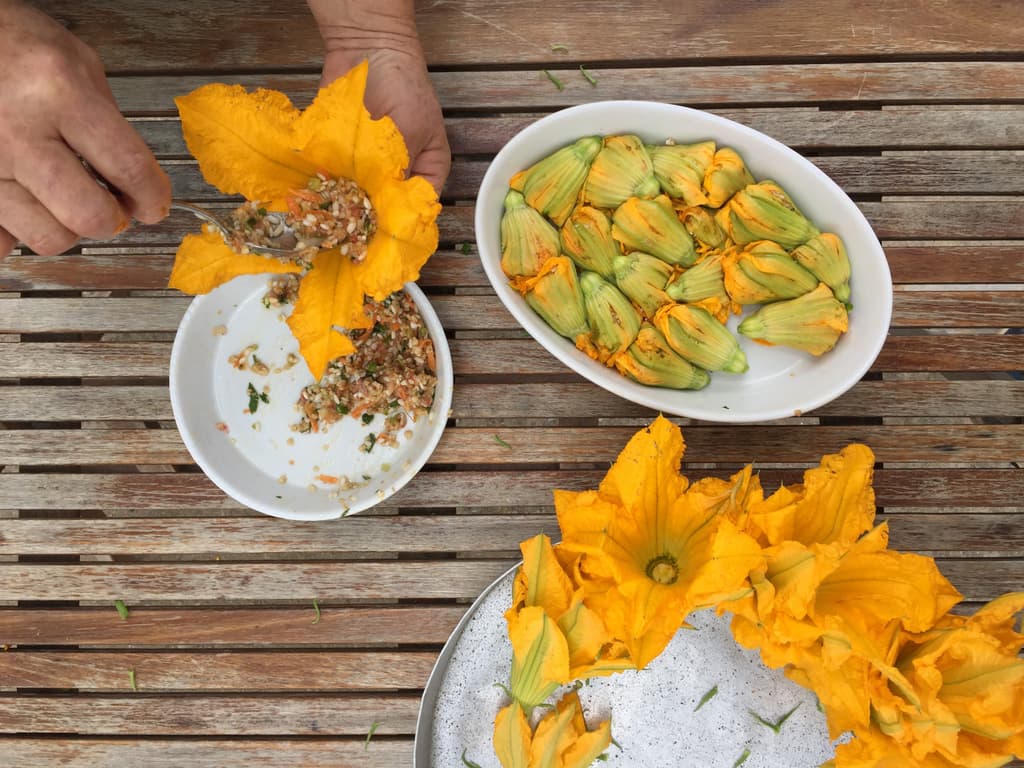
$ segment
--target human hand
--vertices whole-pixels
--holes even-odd
[[[430,80],[415,24],[414,3],[409,0],[308,0],[308,4],[318,24],[326,49],[321,86],[327,85],[365,59],[370,60],[365,101],[372,117],[391,116],[404,137],[410,156],[409,174],[425,177],[440,192],[450,171],[451,155],[440,106]]]
[[[84,237],[106,239],[128,227],[131,216],[145,223],[155,223],[166,216],[171,196],[170,182],[143,141],[120,113],[108,85],[99,56],[50,17],[18,0],[0,0],[0,259],[20,240],[40,255],[57,255]],[[83,164],[83,160],[111,186],[107,190]]]
[[[423,176],[440,193],[451,168],[451,153],[444,125],[441,109],[428,76],[425,61],[414,52],[384,49],[368,52],[369,67],[365,100],[367,108],[375,119],[385,115],[391,117],[404,137],[410,156],[409,174]],[[344,51],[329,51],[325,57],[321,87],[347,72],[357,63]]]

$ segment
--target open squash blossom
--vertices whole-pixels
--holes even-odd
[[[513,584],[513,605],[506,614],[513,651],[511,703],[497,714],[493,744],[504,768],[589,765],[600,753],[607,722],[591,732],[572,710],[580,704],[570,692],[531,729],[529,711],[570,681],[623,669],[642,669],[663,650],[692,610],[712,606],[732,614],[732,632],[739,645],[759,650],[762,661],[815,693],[826,716],[831,739],[852,733],[822,768],[997,768],[1024,754],[1024,636],[1017,622],[1024,611],[1024,592],[1003,595],[968,617],[949,613],[962,598],[929,557],[888,550],[888,524],[876,525],[872,477],[875,458],[870,448],[856,443],[825,457],[797,483],[766,496],[751,464],[726,479],[707,477],[691,482],[678,471],[685,446],[680,430],[661,416],[631,439],[596,490],[553,492],[562,540],[555,545],[542,535],[522,543],[523,562]]]
[[[369,328],[371,318],[363,311],[367,297],[379,302],[418,277],[420,269],[438,245],[437,219],[440,208],[436,192],[424,178],[405,178],[410,159],[402,136],[390,117],[372,120],[363,102],[369,65],[365,61],[320,91],[310,106],[301,112],[280,92],[261,89],[250,93],[240,86],[209,84],[177,99],[185,140],[206,180],[225,194],[240,194],[249,201],[259,201],[270,211],[286,211],[288,197],[320,174],[355,182],[371,202],[377,225],[368,242],[365,259],[357,263],[343,255],[338,247],[322,250],[313,258],[311,271],[303,277],[289,323],[312,374],[318,381],[330,360],[354,351],[350,339],[335,329]],[[216,234],[208,231],[186,236],[178,250],[169,285],[191,295],[205,293],[238,275],[302,271],[300,266],[272,258],[237,253]]]
[[[612,634],[624,643],[635,666],[643,668],[664,649],[689,612],[739,588],[750,570],[763,562],[758,544],[704,502],[704,494],[687,494],[687,480],[678,473],[685,445],[678,428],[660,416],[653,424],[633,437],[601,483],[598,496],[616,510],[604,520],[603,538],[596,543],[593,533],[576,543],[566,536],[563,545],[580,550],[587,560],[598,561],[600,573],[609,573],[615,589],[606,590],[607,580],[583,583],[586,604],[601,613]],[[586,523],[575,519],[590,516],[593,505],[589,496],[564,492],[555,497],[559,520],[567,519],[575,527],[586,530]]]

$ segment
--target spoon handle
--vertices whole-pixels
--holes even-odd
[[[227,235],[227,229],[221,220],[213,214],[205,209],[188,203],[173,200],[170,207],[190,212],[199,218],[215,227],[220,231],[222,235]]]

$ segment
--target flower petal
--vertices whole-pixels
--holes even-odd
[[[543,534],[521,542],[520,547],[523,557],[523,563],[517,571],[513,587],[513,606],[541,606],[551,618],[557,621],[569,608],[573,600],[574,587],[555,555],[549,538]]]
[[[273,273],[298,273],[301,269],[293,264],[283,262],[277,259],[253,254],[243,255],[237,253],[224,243],[219,234],[206,231],[199,235],[191,234],[185,236],[178,248],[168,286],[193,295],[206,293],[239,275]]]
[[[390,117],[373,120],[363,104],[368,72],[368,61],[364,61],[319,91],[312,103],[297,120],[296,131],[303,156],[334,175],[353,179],[373,197],[387,181],[403,179],[409,163],[408,153],[403,137]]]
[[[503,768],[529,768],[529,753],[532,733],[523,709],[514,699],[511,704],[500,710],[495,720],[493,743],[495,751]]]
[[[301,280],[294,310],[288,319],[288,324],[299,343],[300,351],[316,381],[322,377],[328,362],[339,356],[351,353],[355,349],[352,341],[345,335],[334,329],[335,325],[348,329],[369,327],[371,319],[362,311],[363,296],[351,278],[352,262],[335,251],[323,251],[314,258],[313,268]],[[359,306],[359,314],[353,314],[353,306]]]
[[[366,294],[380,300],[401,287],[404,283],[418,280],[420,270],[437,248],[439,235],[436,220],[441,207],[433,187],[423,178],[415,177],[406,181],[388,183],[370,197],[377,216],[377,232],[369,242],[366,257],[357,267],[356,274]]]
[[[542,702],[560,685],[569,680],[569,663],[568,648],[564,637],[555,623],[540,606],[525,608],[516,613],[506,614],[513,653],[511,684],[512,695],[529,711]]]
[[[203,86],[189,94],[175,99],[181,117],[182,131],[189,150],[198,162],[204,178],[225,194],[240,194],[250,200],[281,201],[290,189],[303,187],[317,169],[315,163],[297,152],[294,127],[300,113],[282,92],[260,89],[250,94],[241,86],[215,83]]]
[[[599,491],[602,497],[619,503],[627,508],[634,507],[648,510],[651,515],[663,518],[670,515],[672,503],[686,490],[687,482],[679,473],[681,459],[685,450],[685,446],[680,429],[663,417],[659,416],[650,426],[637,432],[622,451],[602,482]]]

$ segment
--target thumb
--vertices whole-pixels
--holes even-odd
[[[411,164],[409,171],[410,175],[421,176],[427,180],[435,189],[440,197],[443,188],[451,169],[451,154],[446,140],[440,143],[433,143],[420,152]]]

